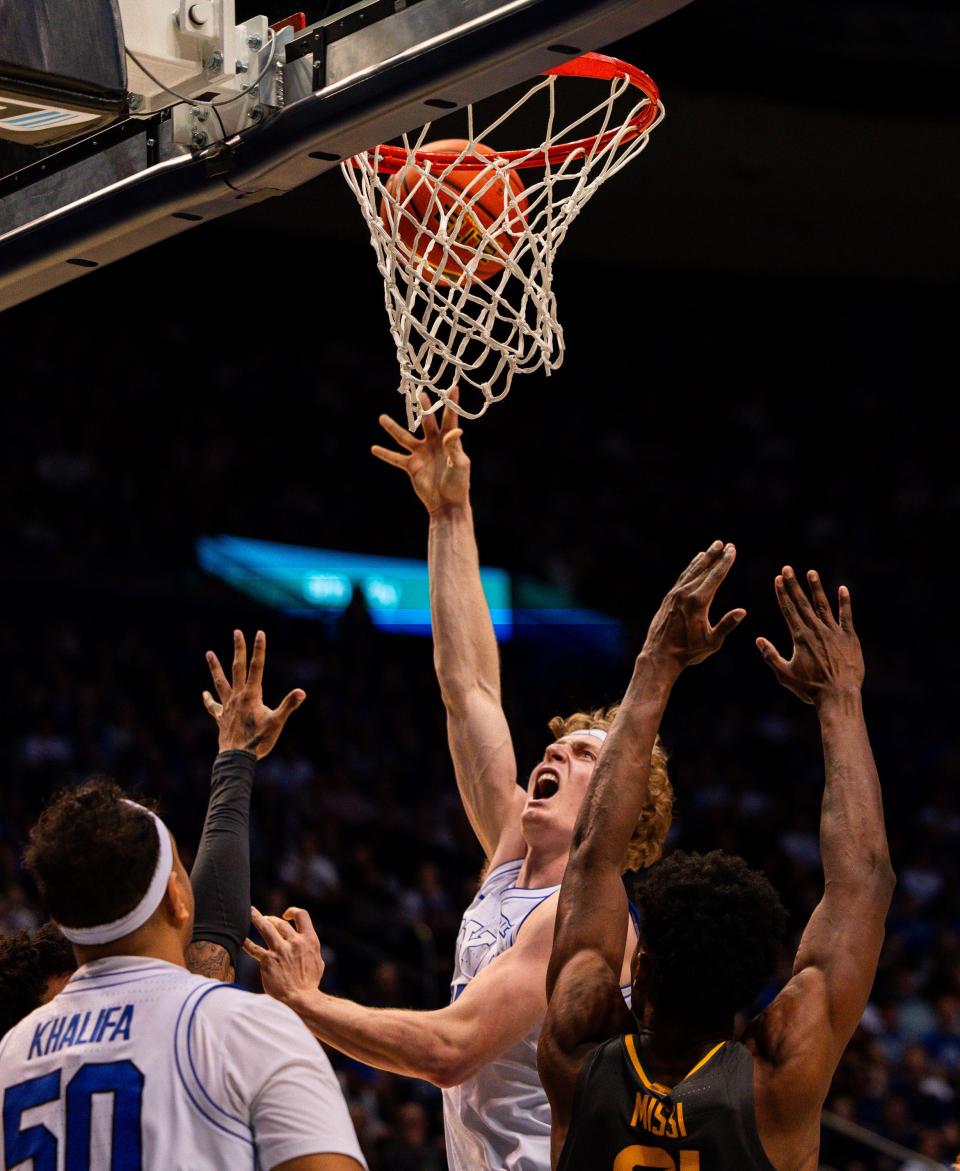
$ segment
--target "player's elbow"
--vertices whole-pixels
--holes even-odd
[[[489,686],[472,671],[466,670],[460,662],[453,661],[447,656],[435,655],[434,664],[442,699],[449,716],[453,718],[465,718],[478,704],[499,703],[498,697]]]
[[[890,902],[896,885],[896,876],[893,869],[888,848],[885,841],[866,853],[863,869],[863,880],[868,883],[877,898]]]
[[[431,1041],[422,1076],[440,1089],[448,1089],[460,1085],[475,1073],[481,1064],[475,1061],[468,1045],[452,1034],[444,1034],[435,1036]]]
[[[897,880],[888,853],[882,859],[878,859],[875,867],[874,878],[879,894],[887,906],[891,903]]]
[[[457,1086],[468,1080],[476,1070],[463,1055],[450,1052],[438,1055],[432,1060],[428,1080],[440,1089],[449,1089]]]

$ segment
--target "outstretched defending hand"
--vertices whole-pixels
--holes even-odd
[[[715,627],[710,624],[709,610],[717,590],[731,569],[736,555],[735,546],[718,541],[696,556],[666,596],[651,623],[642,653],[650,658],[667,662],[677,670],[699,663],[720,649],[726,637],[745,617],[746,611],[740,608],[729,611]]]
[[[431,514],[448,505],[465,504],[469,497],[469,482],[470,462],[461,445],[462,429],[455,425],[456,413],[446,406],[443,413],[442,425],[438,425],[435,415],[422,415],[423,439],[418,439],[386,414],[379,416],[380,425],[408,454],[401,453],[375,444],[371,449],[372,454],[383,461],[407,472],[417,495]],[[449,394],[457,402],[458,392],[455,387]],[[429,398],[423,394],[424,406],[429,406]]]
[[[807,703],[819,705],[825,698],[860,690],[865,670],[860,643],[853,626],[850,591],[844,586],[839,587],[839,622],[835,619],[818,574],[811,569],[807,575],[812,601],[808,599],[792,568],[786,565],[775,580],[776,596],[793,641],[792,657],[786,661],[766,638],[757,638],[756,645],[781,684]]]
[[[275,916],[264,916],[253,906],[250,918],[268,946],[264,949],[247,938],[242,947],[259,964],[264,990],[274,998],[285,1002],[302,992],[315,992],[319,985],[325,969],[320,942],[307,911],[292,906],[286,910],[282,919]]]
[[[245,640],[241,631],[235,629],[232,683],[228,682],[216,654],[208,650],[206,657],[220,702],[216,702],[208,691],[203,692],[204,705],[219,727],[219,751],[244,750],[255,754],[258,759],[265,757],[273,748],[289,716],[306,698],[305,692],[298,688],[287,694],[277,709],[270,709],[262,701],[262,681],[265,659],[266,637],[263,631],[257,631],[248,672]]]

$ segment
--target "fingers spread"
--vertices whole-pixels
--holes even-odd
[[[463,433],[462,428],[453,428],[444,432],[443,437],[443,446],[447,459],[447,466],[452,467],[457,456],[462,454],[462,446],[460,440]]]
[[[791,566],[783,567],[782,575],[787,593],[794,605],[798,614],[805,624],[809,625],[814,620],[814,612],[806,595]]]
[[[262,681],[265,660],[266,638],[264,630],[257,630],[255,637],[253,651],[251,658],[247,684],[252,688],[261,689]]]
[[[249,955],[259,963],[270,953],[267,950],[256,944],[251,939],[247,938],[243,942],[242,947],[245,953]]]
[[[789,664],[777,651],[773,644],[764,638],[760,637],[756,639],[756,644],[763,658],[774,671],[778,674],[787,670]]]
[[[312,923],[311,917],[307,911],[298,907],[289,907],[284,913],[284,919],[293,922],[298,932],[308,938],[318,939],[316,932]]]
[[[234,653],[232,671],[232,687],[237,688],[242,687],[246,680],[246,645],[243,633],[239,630],[234,630]]]
[[[222,714],[223,709],[222,705],[216,702],[208,691],[203,691],[203,703],[206,710],[214,719],[218,719]]]
[[[707,598],[711,598],[725,578],[732,567],[736,557],[736,550],[733,544],[728,543],[717,550],[716,546],[721,543],[715,542],[707,552],[710,562],[705,564],[702,568],[702,576],[694,583],[693,592]]]
[[[382,461],[397,467],[403,468],[410,457],[383,447],[379,445],[373,445],[370,450],[374,456]]]
[[[222,667],[215,653],[211,651],[207,651],[206,657],[216,691],[221,701],[224,702],[229,698],[232,690],[227,680]]]
[[[269,947],[275,950],[282,942],[282,937],[271,921],[271,917],[265,916],[255,907],[251,907],[251,920]]]
[[[281,917],[272,915],[264,916],[265,923],[268,923],[275,929],[279,936],[285,940],[292,940],[297,934],[293,927]]]
[[[722,542],[716,541],[705,551],[698,552],[678,578],[674,589],[687,584],[704,571],[705,566],[711,563],[712,558],[716,556],[722,549]]]
[[[435,414],[428,414],[431,404],[429,396],[426,392],[422,392],[420,396],[420,402],[423,413],[422,416],[422,424],[425,437],[431,437],[437,435],[440,430]]]
[[[459,404],[459,387],[455,386],[450,389],[447,395],[448,402],[445,404],[442,422],[442,430],[446,432],[452,429],[456,424],[457,413],[451,408],[450,403]]]
[[[379,422],[382,427],[398,445],[410,451],[415,450],[422,441],[415,437],[397,422],[388,415],[383,414],[379,418]]]
[[[810,570],[807,574],[807,579],[812,597],[814,610],[821,621],[830,626],[835,626],[835,619],[821,581],[816,571]]]
[[[286,695],[277,709],[276,714],[282,726],[293,712],[302,704],[306,697],[306,693],[301,689],[297,688]]]
[[[783,575],[778,575],[775,579],[775,588],[779,605],[788,627],[795,638],[799,635],[802,629],[802,622],[792,599],[787,589]]]
[[[746,610],[742,608],[738,608],[727,613],[713,629],[712,635],[714,640],[721,643],[739,624],[746,615]]]
[[[838,592],[839,604],[839,623],[844,632],[853,633],[854,629],[853,625],[852,604],[850,592],[846,586],[841,586]]]

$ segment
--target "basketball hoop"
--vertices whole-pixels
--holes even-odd
[[[467,138],[429,146],[431,123],[402,139],[402,145],[380,145],[340,165],[364,215],[385,287],[385,303],[399,363],[410,431],[445,403],[463,417],[476,418],[508,393],[514,374],[542,370],[548,375],[563,362],[564,342],[553,290],[553,259],[573,220],[600,185],[642,152],[665,113],[654,81],[636,67],[601,54],[587,53],[542,74],[519,100],[479,131],[474,124],[474,106],[466,106]],[[547,104],[546,134],[539,146],[524,150],[492,149],[508,121],[541,93]],[[606,83],[606,93],[583,113],[559,126],[556,86],[560,77]],[[467,401],[471,387],[482,397],[472,411]],[[449,390],[460,386],[459,402],[450,401]]]

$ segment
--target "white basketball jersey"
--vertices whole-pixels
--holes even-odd
[[[443,1091],[447,1157],[451,1171],[550,1171],[550,1110],[535,1066],[539,1027],[464,1083]],[[559,885],[535,889],[515,887],[522,863],[521,859],[503,864],[490,872],[463,917],[457,941],[451,1000],[455,1000],[476,975],[513,944],[527,916],[559,890]]]
[[[0,1166],[17,1171],[221,1171],[246,1168],[266,1171],[287,1160],[315,1153],[343,1153],[365,1166],[340,1088],[326,1055],[292,1011],[276,1001],[190,974],[183,968],[149,957],[114,957],[81,966],[60,994],[19,1023],[0,1042],[0,1094],[3,1100]]]

